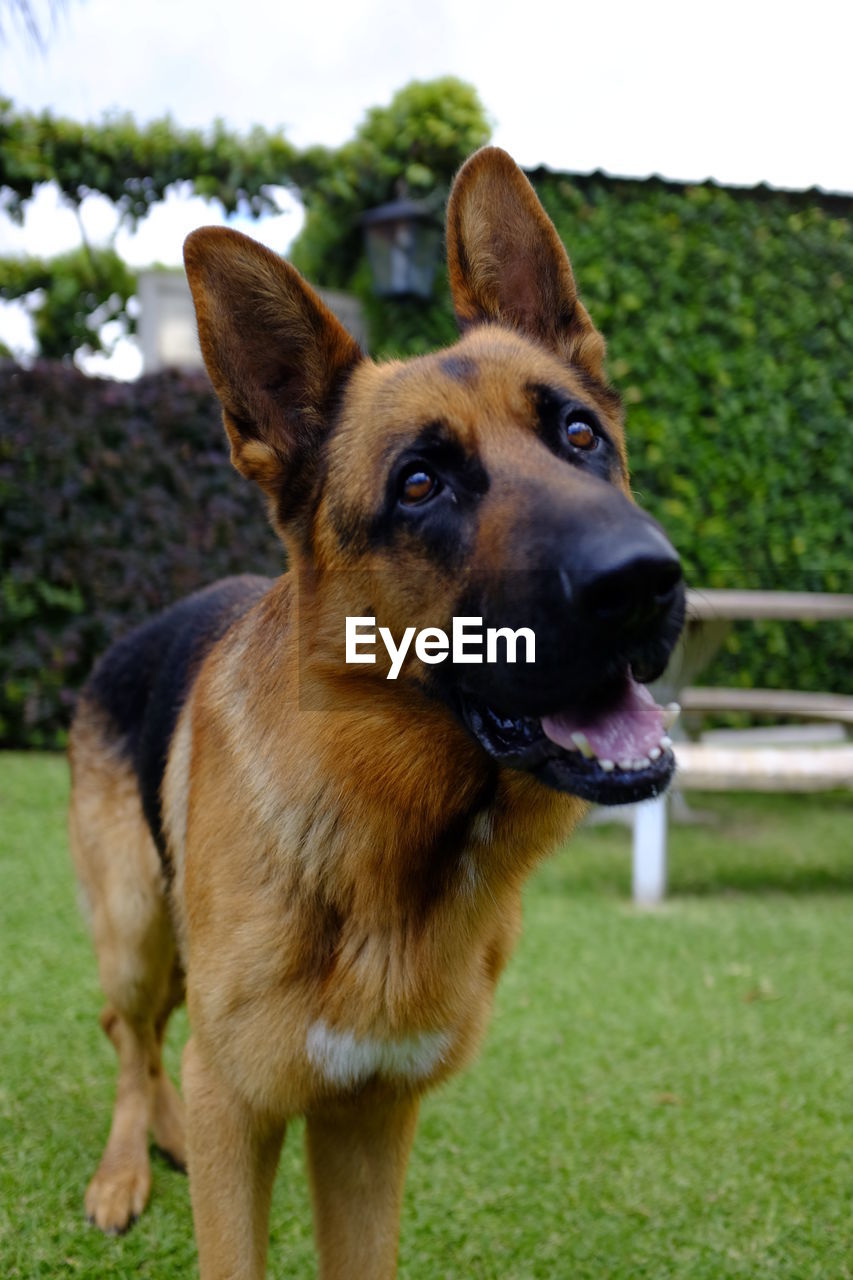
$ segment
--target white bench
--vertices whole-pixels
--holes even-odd
[[[853,696],[795,691],[688,687],[711,660],[734,621],[763,619],[828,621],[853,618],[853,595],[749,591],[694,590],[688,593],[687,621],[682,641],[657,691],[658,702],[678,700],[688,715],[725,711],[829,721],[848,727],[853,726]],[[742,734],[744,743],[675,741],[674,749],[677,763],[676,788],[718,791],[743,790],[803,792],[853,787],[853,743],[793,747],[746,745],[747,733]],[[634,814],[632,893],[637,903],[652,904],[662,901],[666,887],[667,797],[637,805]]]
[[[853,743],[831,746],[796,748],[760,746],[720,746],[708,743],[676,742],[674,748],[677,765],[677,788],[724,792],[740,790],[753,791],[811,792],[846,788],[853,789]],[[637,903],[648,905],[661,902],[666,890],[667,862],[667,795],[638,805],[634,814],[632,894]]]
[[[785,690],[775,690],[716,687],[700,688],[685,688],[680,695],[680,704],[684,714],[731,711],[819,720],[836,721],[853,726],[853,696]]]

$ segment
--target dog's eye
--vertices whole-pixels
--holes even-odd
[[[399,496],[402,503],[407,506],[414,506],[422,504],[437,494],[441,486],[438,478],[423,466],[419,464],[411,467],[402,474],[400,481]]]
[[[594,429],[588,422],[575,418],[571,418],[566,422],[564,430],[567,442],[575,448],[589,452],[597,447],[599,438]]]

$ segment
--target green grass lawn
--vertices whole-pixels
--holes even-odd
[[[671,898],[658,912],[640,913],[629,904],[629,836],[623,827],[590,828],[541,869],[527,891],[525,935],[501,985],[490,1035],[475,1068],[426,1100],[407,1185],[399,1272],[409,1280],[650,1277],[837,1279],[853,1276],[853,797],[701,797],[717,821],[671,833]],[[104,1238],[83,1221],[82,1196],[107,1134],[114,1078],[114,1053],[96,1024],[100,1001],[92,952],[76,907],[65,836],[66,765],[59,757],[2,755],[0,773],[0,1277],[168,1277],[194,1274],[194,1250],[186,1180],[155,1156],[152,1201],[141,1222],[124,1238]],[[288,1135],[274,1202],[270,1275],[300,1278],[315,1274],[299,1124]],[[168,1059],[176,1071],[186,1024],[182,1014],[172,1026]]]

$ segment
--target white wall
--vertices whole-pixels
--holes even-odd
[[[138,336],[143,359],[143,371],[147,373],[166,367],[193,368],[202,364],[198,343],[195,315],[190,293],[183,271],[147,270],[139,273],[138,295],[140,306]],[[367,343],[366,327],[359,301],[350,295],[332,291],[317,289],[318,293],[356,340],[365,348]]]

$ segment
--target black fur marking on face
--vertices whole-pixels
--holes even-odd
[[[413,516],[410,528],[417,524],[417,507],[407,514],[398,512],[399,486],[402,471],[421,460],[440,475],[445,488],[457,484],[457,502],[462,512],[471,506],[475,498],[487,492],[489,485],[488,475],[477,457],[468,453],[449,428],[441,421],[429,424],[396,454],[390,454],[391,467],[379,509],[370,513],[344,504],[330,504],[329,521],[342,551],[355,555],[365,555],[370,549],[385,546],[405,527],[405,514]],[[437,520],[432,541],[437,548],[441,541],[441,522]],[[448,532],[451,537],[457,537],[452,526]],[[397,518],[401,513],[404,518],[401,522]]]
[[[605,480],[615,480],[621,472],[621,465],[617,449],[595,409],[558,389],[540,384],[529,386],[535,407],[540,437],[552,452],[565,461],[588,470]],[[599,443],[594,450],[583,452],[572,448],[565,436],[565,426],[574,419],[587,423],[595,431]]]
[[[476,361],[468,357],[453,355],[448,355],[440,360],[439,366],[442,373],[455,382],[472,387],[477,382],[479,375],[479,369]]]
[[[161,789],[175,728],[202,660],[237,619],[249,610],[273,584],[269,579],[248,575],[226,579],[188,597],[119,639],[98,663],[82,694],[105,712],[117,730],[120,748],[136,770],[144,814],[160,855],[166,881],[171,881],[172,869],[162,823]]]
[[[489,478],[477,455],[469,452],[445,423],[436,420],[428,424],[396,454],[388,473],[383,503],[371,521],[367,530],[368,544],[372,547],[388,546],[400,539],[423,546],[432,559],[445,568],[452,569],[463,562],[473,542],[476,529],[477,509],[480,498],[489,490]],[[439,485],[434,497],[427,502],[406,508],[399,500],[403,475],[415,465],[420,465],[437,478]]]
[[[576,365],[572,365],[572,372],[574,376],[591,396],[605,409],[621,420],[624,413],[624,408],[621,396],[615,389],[591,374],[585,369]]]
[[[359,510],[348,507],[332,506],[329,513],[329,522],[334,533],[341,551],[356,555],[364,555],[370,548],[370,537],[372,526],[372,517],[363,515]]]

